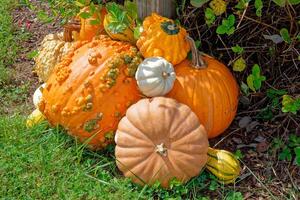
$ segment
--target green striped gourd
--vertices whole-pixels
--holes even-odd
[[[233,183],[239,175],[241,170],[240,164],[239,162],[232,153],[225,150],[221,150],[210,148],[208,150],[208,161],[206,165],[206,168],[213,174],[217,177],[219,182],[226,184]]]

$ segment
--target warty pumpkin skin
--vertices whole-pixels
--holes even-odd
[[[151,16],[146,17],[143,22],[143,28],[144,30],[148,30],[149,27],[153,24],[159,22],[161,22],[171,20],[167,18],[159,15],[160,14],[154,13],[152,13]]]
[[[66,42],[64,39],[64,34],[62,31],[61,33],[57,33],[51,34],[46,35],[38,49],[38,54],[36,58],[35,56],[35,65],[34,70],[38,76],[40,80],[45,82],[47,81],[55,66],[57,64],[61,61],[62,57],[66,55],[70,49],[72,49],[74,42]]]
[[[143,99],[130,107],[120,122],[115,137],[116,146],[115,150],[115,154],[118,168],[122,171],[125,176],[131,178],[134,182],[142,185],[147,184],[153,184],[158,180],[163,187],[168,187],[170,181],[174,178],[184,183],[194,176],[198,175],[206,163],[207,159],[208,141],[205,129],[199,122],[197,117],[188,106],[180,103],[173,99],[162,97],[156,97],[151,99]]]
[[[185,29],[176,24],[173,20],[161,17],[156,15],[148,16],[143,23],[143,31],[141,35],[136,44],[142,54],[145,58],[152,57],[163,57],[174,65],[178,64],[186,58],[188,53],[190,50],[190,45],[186,39],[187,33]]]
[[[89,147],[93,149],[99,149],[104,147],[113,141],[113,136],[119,121],[124,114],[127,108],[133,103],[140,99],[140,97],[134,77],[135,72],[138,65],[142,60],[139,55],[136,48],[127,43],[113,41],[107,36],[102,35],[91,42],[77,42],[76,47],[65,57],[61,63],[57,65],[54,72],[46,83],[46,87],[43,91],[43,96],[39,106],[40,109],[52,125],[62,125],[72,135],[78,138],[82,141],[88,140]]]
[[[180,64],[175,66],[176,78],[173,88],[167,96],[175,99],[189,106],[197,115],[200,121],[206,128],[209,138],[215,137],[221,134],[230,125],[236,114],[238,102],[239,90],[235,79],[227,67],[212,57],[204,56],[202,62],[194,58],[199,58],[197,47],[193,46],[193,63],[186,59]]]

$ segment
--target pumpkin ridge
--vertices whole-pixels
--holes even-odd
[[[222,90],[217,78],[216,79],[215,74],[210,71],[210,66],[207,66],[208,70],[206,72],[205,70],[206,76],[206,82],[209,82],[209,86],[214,85],[215,89],[213,93],[212,97],[208,103],[209,105],[209,111],[214,114],[212,114],[208,113],[208,122],[210,122],[207,129],[213,132],[212,133],[216,132],[215,131],[214,127],[213,129],[215,123],[219,121],[218,118],[216,121],[217,116],[214,115],[216,113],[214,109],[216,108],[212,105],[216,105],[218,103],[214,100],[219,99],[223,102],[224,98],[222,94],[223,91]],[[221,113],[223,113],[223,106],[221,106]],[[212,90],[211,86],[208,91],[212,91]],[[220,104],[223,105],[223,104],[224,103]],[[209,78],[207,77],[210,76]],[[219,97],[217,96],[220,95]]]
[[[229,80],[223,80],[227,77],[223,76],[221,76],[220,78],[220,82],[222,82],[223,87],[224,87],[227,89],[222,91],[223,101],[228,100],[228,104],[230,105],[230,111],[232,108],[232,97],[229,93],[230,89],[226,83]],[[222,106],[222,113],[224,113],[224,114],[223,118],[224,117],[228,119],[228,121],[232,121],[232,116],[231,112],[230,112],[223,107],[225,106]],[[223,132],[227,127],[224,127],[222,131]],[[226,98],[223,97],[226,96]],[[228,127],[230,125],[229,123]],[[224,105],[223,103],[222,105]]]
[[[172,134],[176,135],[177,131],[181,130],[179,129],[179,125],[180,127],[182,123],[187,120],[190,116],[191,114],[192,116],[192,113],[188,113],[183,117],[182,118],[175,128],[174,129],[172,125],[170,128],[170,133],[174,133]],[[193,130],[197,129],[199,126],[194,129]],[[173,137],[172,138],[173,140]]]
[[[186,138],[186,137],[190,137],[190,135],[195,134],[193,133],[197,132],[198,129],[200,129],[200,125],[196,126],[198,127],[195,127],[188,129],[188,133],[184,135],[185,136],[178,138],[180,139],[177,139],[171,138],[173,139],[172,142],[173,143],[175,143]],[[185,120],[186,119],[182,120],[185,121]]]
[[[118,132],[121,134],[126,135],[126,137],[135,138],[133,139],[140,141],[142,141],[146,138],[139,138],[132,135],[126,133],[126,131],[123,131],[119,129]],[[119,141],[118,143],[119,147],[125,148],[129,148],[129,146],[122,146],[125,144],[121,144]],[[142,143],[143,147],[145,145],[147,145],[146,141],[145,143],[146,144]],[[148,145],[150,146],[146,146],[149,147],[153,147],[153,145]],[[135,146],[137,145],[136,143],[134,147],[135,147],[135,148],[140,146]],[[128,143],[127,145],[129,145]]]
[[[143,131],[138,128],[135,123],[133,123],[130,119],[130,117],[127,117],[129,123],[130,123],[141,133],[143,133]],[[149,136],[145,134],[143,134],[148,140],[152,142],[154,146],[155,146],[155,145]],[[140,124],[142,122],[139,121],[138,123]]]

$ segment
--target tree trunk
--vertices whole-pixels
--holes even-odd
[[[137,0],[137,1],[139,16],[140,19],[144,19],[147,16],[151,15],[152,12],[155,12],[165,17],[172,18],[174,18],[176,14],[176,1],[174,0]]]

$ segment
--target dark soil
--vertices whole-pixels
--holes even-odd
[[[58,19],[52,23],[41,23],[37,18],[35,12],[26,7],[21,6],[13,11],[13,21],[17,29],[22,29],[27,34],[29,34],[29,38],[23,41],[19,44],[21,49],[19,52],[19,56],[16,61],[13,67],[15,72],[13,76],[14,80],[14,85],[18,86],[26,84],[29,84],[29,98],[27,102],[30,108],[25,110],[26,113],[33,109],[31,96],[32,96],[35,90],[40,84],[37,76],[33,73],[34,63],[33,59],[29,58],[29,54],[38,48],[39,45],[43,39],[47,34],[57,32],[62,29],[60,25],[60,21]],[[46,5],[39,4],[35,3],[38,8],[45,8]],[[13,112],[13,107],[11,110],[7,112]]]

